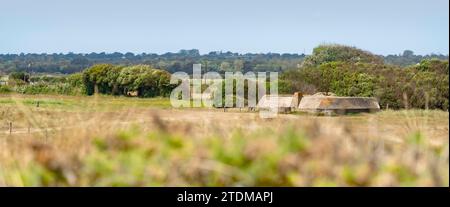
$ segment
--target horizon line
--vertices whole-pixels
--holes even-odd
[[[181,49],[176,52],[170,51],[160,53],[156,52],[131,52],[132,51],[123,52],[119,51],[109,52],[104,51],[100,52],[96,51],[88,52],[76,52],[72,51],[66,52],[31,52],[9,53],[0,53],[0,55],[19,55],[17,56],[26,55],[55,55],[53,54],[62,55],[67,55],[71,54],[80,55],[88,55],[93,53],[98,54],[109,54],[120,53],[124,55],[128,53],[132,53],[134,56],[145,55],[157,55],[159,56],[169,54],[180,54],[182,50],[187,51],[198,50],[200,56],[204,56],[214,52],[221,54],[230,53],[240,55],[250,55],[265,54],[263,55],[272,54],[277,54],[281,55],[285,54],[294,55],[306,55],[304,56],[312,55],[312,53],[306,53],[284,52],[239,52],[227,51],[217,50],[213,50],[205,53],[201,53],[199,49]],[[419,56],[430,56],[434,55],[441,56],[449,56],[449,53],[445,54],[439,52],[437,53],[432,52],[425,54],[416,54],[414,50],[410,50],[414,52],[414,55]],[[400,55],[401,56],[404,51],[408,51],[409,49],[406,49],[401,52],[394,54],[377,54],[370,51],[359,48],[357,48],[366,51],[378,56]]]

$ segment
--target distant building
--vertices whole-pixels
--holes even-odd
[[[320,92],[313,95],[304,95],[298,92],[291,95],[265,95],[259,100],[257,108],[260,110],[264,110],[272,108],[278,108],[278,112],[283,113],[294,111],[300,111],[323,114],[344,114],[348,113],[371,112],[376,112],[380,110],[378,102],[375,98],[367,97],[339,97],[332,93],[326,93]]]
[[[127,96],[133,97],[137,97],[139,93],[137,92],[139,91],[127,91],[126,95],[127,93]]]
[[[380,107],[377,100],[375,98],[367,97],[342,97],[331,95],[316,94],[309,96],[304,96],[299,103],[298,110],[308,112],[314,113],[335,114],[357,113],[362,112],[376,112],[380,110]]]
[[[293,95],[264,95],[259,101],[257,107],[260,111],[262,108],[262,110],[274,108],[278,108],[278,112],[285,113],[293,111],[297,109],[300,100],[302,96],[300,93],[296,93]]]
[[[1,77],[0,75],[0,85],[7,85],[8,83],[8,76],[5,76]]]

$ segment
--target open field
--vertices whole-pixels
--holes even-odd
[[[258,112],[226,112],[216,109],[172,109],[168,99],[160,98],[147,99],[103,96],[84,97],[68,96],[27,96],[11,94],[0,96],[0,186],[242,186],[449,186],[449,112],[426,110],[383,111],[379,113],[329,117],[300,114],[281,114],[275,119],[260,119]]]

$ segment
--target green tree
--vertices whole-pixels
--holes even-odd
[[[24,72],[13,72],[9,74],[9,79],[14,80],[18,80],[22,81],[26,83],[29,83],[30,81],[30,75]]]
[[[384,59],[371,53],[354,47],[347,46],[334,44],[328,45],[321,45],[313,49],[313,54],[305,58],[304,62],[301,64],[304,66],[317,66],[321,64],[326,63],[338,61],[358,63],[357,62],[367,63],[382,64]]]

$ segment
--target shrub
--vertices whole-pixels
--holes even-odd
[[[332,92],[340,96],[353,96],[374,97],[378,98],[381,107],[387,107],[396,109],[405,107],[416,108],[421,108],[440,109],[447,110],[449,107],[449,90],[448,61],[432,60],[430,61],[424,61],[420,64],[416,66],[405,68],[382,64],[362,63],[340,62],[328,62],[317,66],[303,67],[299,69],[287,71],[281,75],[282,90],[289,92],[299,91],[312,94],[316,92]]]
[[[13,91],[12,88],[8,87],[10,86],[4,85],[0,85],[0,93],[9,93]]]
[[[317,66],[326,63],[340,61],[355,63],[362,62],[360,63],[365,63],[382,64],[384,59],[371,53],[354,47],[347,46],[335,44],[328,44],[330,45],[324,44],[326,45],[320,45],[313,49],[313,54],[305,58],[304,62],[302,64],[306,67],[313,66]]]

